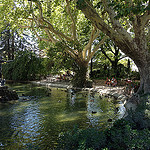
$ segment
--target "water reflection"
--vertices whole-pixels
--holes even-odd
[[[115,104],[114,106],[112,98],[104,98],[103,96],[103,98],[96,93],[90,93],[88,97],[87,108],[87,117],[89,120],[89,126],[95,127],[99,129],[101,128],[105,128],[111,125],[112,125],[113,122],[108,123],[108,120],[111,119],[115,121],[117,119],[117,115],[113,112],[115,112]]]
[[[59,134],[61,132],[67,131],[69,129],[73,129],[76,124],[81,128],[95,127],[99,128],[103,128],[108,126],[112,123],[108,123],[108,119],[112,119],[114,120],[117,118],[115,112],[115,106],[111,99],[102,98],[97,94],[83,91],[79,91],[60,89],[54,88],[48,89],[44,87],[40,87],[29,84],[24,85],[18,84],[11,87],[17,91],[20,97],[20,101],[14,104],[5,105],[1,105],[0,110],[0,148],[9,149],[52,149],[57,145],[56,141]]]

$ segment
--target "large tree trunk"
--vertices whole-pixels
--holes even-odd
[[[145,62],[141,67],[138,67],[140,75],[140,86],[137,92],[139,94],[150,94],[150,63]]]
[[[88,66],[88,62],[84,61],[77,61],[76,64],[77,66],[76,67],[75,74],[72,81],[73,87],[77,87],[81,88],[86,87],[91,87],[91,85],[88,85],[87,76]]]

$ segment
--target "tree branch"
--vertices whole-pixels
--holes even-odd
[[[84,0],[86,4],[86,7],[82,7],[81,10],[85,15],[92,23],[94,25],[100,30],[112,39],[113,40],[118,42],[116,43],[123,43],[123,41],[126,36],[122,36],[124,35],[118,33],[117,31],[107,24],[105,22],[99,15],[96,11],[94,7],[92,6],[88,0]],[[130,38],[131,39],[126,39],[126,41],[130,41],[130,43],[132,39]]]
[[[39,40],[49,42],[49,41],[52,42],[50,39],[48,39],[40,37],[34,29],[33,27],[32,29],[33,31]]]
[[[71,13],[70,6],[70,2],[67,0],[66,0],[67,4],[67,11],[72,21],[72,27],[71,25],[72,33],[73,34],[71,38],[75,39],[74,40],[78,39],[76,37],[76,23],[74,18],[72,14]]]
[[[46,32],[50,40],[55,44],[57,42],[59,42],[55,39],[54,38],[49,31],[50,30],[45,29]]]
[[[116,15],[112,7],[110,5],[109,7],[109,2],[106,0],[102,0],[102,3],[103,1],[105,11],[108,13],[111,21],[111,23],[113,27],[118,33],[124,37],[126,37],[126,38],[131,40],[132,39],[130,35],[122,26],[117,19],[113,19],[117,16]]]
[[[64,51],[68,53],[72,58],[77,59],[78,57],[78,53],[77,53],[65,43],[64,42],[60,44],[64,47]]]
[[[61,41],[63,37],[64,38],[68,41],[71,41],[72,39],[61,32],[57,30],[55,30],[52,24],[47,20],[43,17],[43,12],[40,2],[38,2],[38,1],[34,3],[37,5],[39,12],[39,17],[37,17],[35,18],[34,16],[34,21],[39,23],[39,25],[37,26],[42,27],[46,29],[47,28],[48,29],[57,36],[58,36]],[[47,26],[43,24],[46,23],[47,25]]]
[[[68,41],[71,41],[72,39],[61,32],[57,30],[55,30],[53,26],[50,22],[43,18],[42,21],[43,19],[43,23],[44,22],[48,25],[48,29],[55,34],[61,39],[64,38]]]
[[[94,25],[105,34],[110,37],[111,40],[126,54],[131,58],[133,58],[133,54],[134,56],[136,51],[137,56],[139,56],[138,46],[134,38],[132,38],[128,32],[123,32],[123,34],[118,32],[112,27],[104,21],[100,15],[96,12],[96,10],[91,4],[89,0],[84,0],[85,4],[85,6],[84,7],[80,7],[81,10],[84,14],[91,22]]]
[[[91,35],[88,43],[85,47],[83,51],[83,57],[85,60],[86,56],[87,51],[88,51],[88,55],[92,54],[91,53],[91,49],[93,41],[99,36],[100,32],[100,30],[96,29],[96,27],[94,27],[91,33]],[[95,31],[97,30],[97,32]],[[96,33],[95,34],[95,32],[96,32]]]
[[[115,54],[112,49],[109,43],[108,42],[107,40],[106,43],[104,45],[107,50],[109,46],[109,51],[111,51],[115,56]]]
[[[108,60],[112,63],[113,62],[103,49],[102,47],[101,50],[102,52]]]
[[[105,40],[109,37],[105,35],[101,41],[96,45],[91,54],[87,57],[87,61],[90,61],[93,56],[98,49],[99,49],[100,45],[104,44]]]
[[[117,60],[120,61],[122,59],[128,57],[126,56],[127,55],[123,56]]]
[[[147,25],[149,23],[150,19],[150,11],[148,11],[144,14],[143,15],[142,17],[141,15],[142,28],[144,28],[146,24]],[[150,5],[150,4],[149,3],[149,5]]]
[[[86,56],[86,53],[89,48],[91,51],[91,47],[93,40],[94,35],[96,31],[96,28],[94,27],[91,33],[91,35],[88,43],[83,50],[83,58],[87,57]]]

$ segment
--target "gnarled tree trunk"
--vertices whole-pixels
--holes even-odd
[[[150,62],[143,62],[143,65],[142,66],[138,66],[139,71],[140,75],[140,86],[137,92],[138,94],[142,94],[142,93],[146,94],[150,94]]]
[[[77,61],[76,63],[76,67],[75,74],[72,81],[73,87],[77,87],[81,88],[86,87],[90,87],[87,83],[87,76],[88,66],[88,62],[86,61]]]

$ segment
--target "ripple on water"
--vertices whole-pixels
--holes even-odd
[[[115,118],[115,106],[112,100],[109,100],[100,98],[98,94],[91,93],[87,92],[78,91],[78,92],[70,90],[68,92],[61,89],[51,88],[51,94],[47,97],[45,93],[50,91],[44,87],[39,87],[28,84],[24,85],[23,83],[18,86],[13,85],[13,88],[17,90],[21,96],[23,92],[30,100],[28,101],[20,101],[16,104],[4,106],[3,109],[0,109],[0,127],[2,127],[0,136],[0,148],[4,147],[7,149],[46,149],[54,147],[57,143],[56,141],[58,137],[59,133],[72,129],[77,125],[81,128],[95,127],[100,128],[105,127],[110,124],[106,121],[110,118]]]

